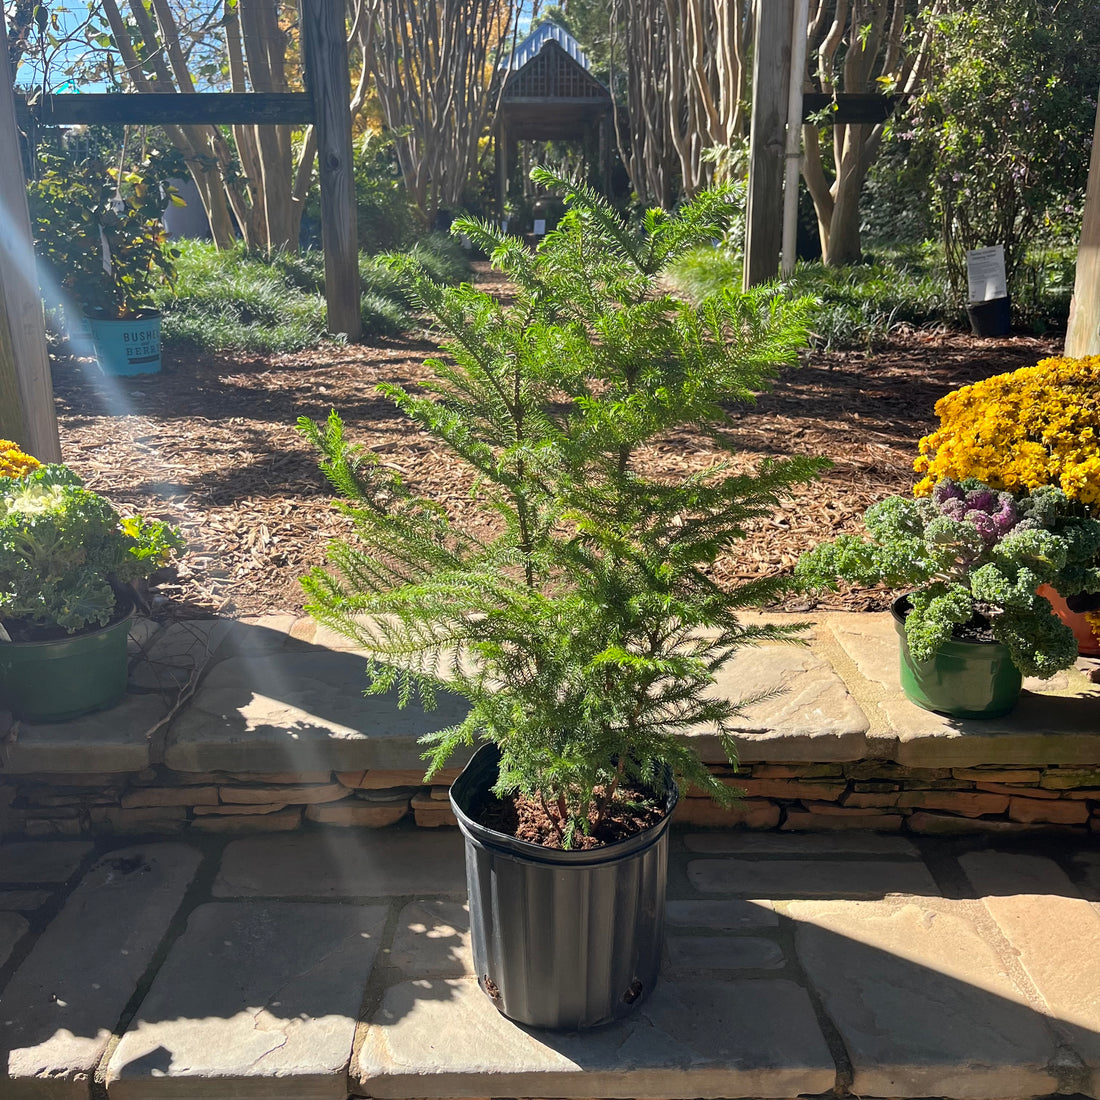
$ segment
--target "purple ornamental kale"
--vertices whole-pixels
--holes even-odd
[[[973,489],[966,493],[965,499],[967,511],[974,510],[991,513],[998,509],[1000,503],[997,492],[989,488]]]
[[[949,519],[972,524],[986,543],[993,544],[1010,531],[1019,520],[1015,502],[1010,494],[985,487],[964,491],[956,482],[946,479],[935,486],[932,496],[933,502],[940,513]]]
[[[994,543],[1007,534],[1016,524],[1019,518],[1013,497],[1006,493],[996,493],[991,490],[975,490],[967,495],[967,509],[963,518],[973,524],[985,542]]]
[[[955,482],[945,479],[936,484],[933,490],[932,497],[933,501],[943,514],[949,514],[943,506],[950,501],[963,501],[965,495],[962,489]]]

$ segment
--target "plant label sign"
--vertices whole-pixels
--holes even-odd
[[[967,251],[966,256],[968,280],[968,294],[971,305],[1007,297],[1007,288],[1003,245],[996,245]]]

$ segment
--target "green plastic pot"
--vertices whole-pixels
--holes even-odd
[[[60,722],[112,706],[122,698],[126,688],[128,668],[127,642],[132,614],[132,608],[122,619],[90,632],[43,642],[0,642],[0,708],[10,709],[19,719],[35,722]]]
[[[904,596],[894,601],[891,609],[899,638],[901,685],[907,698],[921,708],[956,718],[995,718],[1011,712],[1018,699],[1022,683],[1021,673],[1013,663],[1006,647],[994,641],[949,640],[927,661],[918,661],[911,655],[905,630],[904,617],[908,610],[908,599]]]

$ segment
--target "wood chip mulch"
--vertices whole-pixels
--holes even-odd
[[[162,614],[183,618],[301,611],[300,575],[324,561],[326,542],[347,531],[347,522],[331,508],[331,494],[310,448],[293,428],[299,415],[322,421],[332,407],[341,412],[349,437],[364,443],[402,472],[413,491],[439,499],[458,517],[470,514],[469,475],[426,436],[411,427],[376,390],[383,380],[412,386],[425,377],[422,361],[436,350],[433,343],[416,336],[276,355],[166,351],[161,375],[106,379],[91,360],[56,357],[53,372],[64,460],[95,490],[108,495],[116,505],[179,524],[189,544],[172,578],[160,585]],[[872,351],[810,352],[799,369],[789,371],[754,405],[730,410],[739,466],[750,467],[765,457],[799,453],[831,457],[834,466],[764,522],[756,524],[734,554],[719,562],[714,576],[724,584],[789,570],[800,553],[826,537],[857,529],[864,508],[886,494],[910,491],[917,440],[936,426],[933,407],[938,397],[963,384],[1034,363],[1061,347],[1054,338],[977,339],[958,333],[903,331]],[[685,430],[649,448],[640,461],[654,475],[704,468],[720,456],[708,438]],[[820,599],[789,599],[785,609],[807,611],[814,607],[871,610],[886,606],[882,592],[850,591]],[[479,281],[493,287],[493,276],[481,268]]]

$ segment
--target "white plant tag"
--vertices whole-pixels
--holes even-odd
[[[970,304],[976,304],[1006,297],[1007,291],[1004,255],[1004,249],[1002,244],[966,251],[968,282],[968,293]]]

